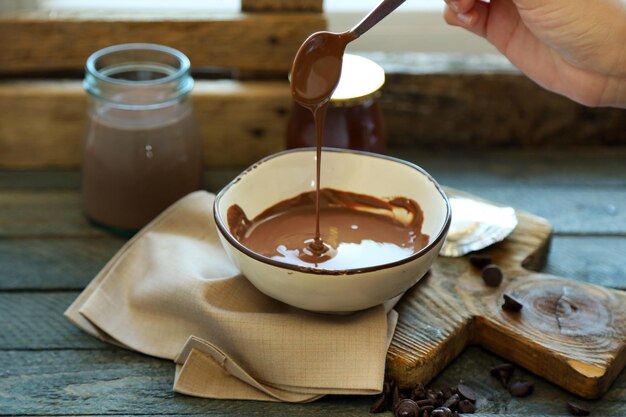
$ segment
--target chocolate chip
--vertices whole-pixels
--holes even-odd
[[[414,388],[411,394],[411,399],[415,400],[415,401],[424,399],[426,396],[426,390],[422,383],[418,383]]]
[[[423,407],[420,406],[420,410],[422,410],[426,411],[430,414],[434,408],[432,405],[428,405]]]
[[[445,385],[441,387],[441,391],[443,395],[443,399],[446,400],[455,394],[456,388],[448,385]]]
[[[434,404],[434,402],[432,400],[428,399],[422,399],[415,402],[419,405],[418,406],[422,408],[426,406],[433,406]]]
[[[502,282],[503,278],[503,274],[501,270],[498,266],[493,264],[489,264],[483,268],[481,276],[482,276],[483,280],[486,285],[491,287],[495,287],[499,286]]]
[[[453,415],[452,411],[449,408],[445,407],[439,407],[435,409],[430,413],[430,417],[452,417]]]
[[[469,256],[469,262],[474,266],[481,269],[488,265],[492,263],[492,258],[490,255],[482,254],[475,254]]]
[[[457,407],[459,412],[463,414],[471,414],[475,412],[476,411],[476,407],[473,403],[466,399],[459,401],[458,407]]]
[[[419,417],[419,408],[417,404],[413,400],[409,399],[402,399],[394,408],[394,413],[395,417]]]
[[[509,363],[504,363],[493,367],[490,371],[491,375],[498,379],[500,381],[504,388],[507,388],[512,375],[514,371],[514,366]]]
[[[387,399],[385,395],[386,394],[381,394],[372,405],[370,408],[370,413],[381,413],[387,411]]]
[[[531,382],[524,380],[521,380],[513,382],[509,385],[509,391],[512,396],[517,397],[525,397],[529,395],[533,392],[534,386]]]
[[[433,411],[431,410],[423,410],[421,417],[430,417],[430,411]]]
[[[458,404],[460,400],[460,396],[458,394],[454,394],[448,398],[443,404],[442,407],[444,407],[448,408],[452,410],[456,409]]]
[[[578,404],[572,402],[568,402],[567,404],[567,408],[571,415],[576,416],[586,416],[590,415],[590,410]]]
[[[477,398],[476,394],[472,389],[467,386],[463,384],[459,384],[457,387],[457,391],[460,395],[462,397],[472,402],[476,402]]]
[[[523,307],[523,305],[518,300],[511,296],[507,294],[503,294],[504,302],[503,306],[502,304],[502,309],[506,311],[515,312],[519,312]]]

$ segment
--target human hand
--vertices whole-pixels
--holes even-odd
[[[519,69],[544,88],[566,96],[585,105],[626,107],[626,0],[493,0],[489,3],[478,0],[445,0],[447,4],[443,15],[447,23],[464,28],[487,39]]]

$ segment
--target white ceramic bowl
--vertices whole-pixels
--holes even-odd
[[[277,261],[255,253],[244,246],[230,233],[227,223],[227,209],[237,203],[250,219],[278,202],[315,188],[315,149],[307,148],[287,151],[270,156],[248,168],[219,193],[214,203],[214,216],[222,243],[229,256],[253,285],[269,296],[296,307],[317,312],[342,313],[357,311],[381,304],[403,293],[425,275],[440,251],[450,224],[451,210],[447,197],[432,177],[421,168],[409,162],[380,155],[356,151],[325,148],[322,157],[321,186],[365,194],[381,198],[399,196],[411,198],[418,202],[424,213],[423,233],[430,235],[429,245],[411,256],[395,262],[377,266],[339,271],[308,269]]]

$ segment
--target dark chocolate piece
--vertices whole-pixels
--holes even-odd
[[[590,415],[590,410],[578,404],[572,402],[568,402],[567,404],[567,408],[571,415],[576,416],[586,416]]]
[[[471,414],[475,413],[476,409],[476,405],[466,399],[459,401],[458,407],[458,411],[462,414]]]
[[[490,265],[485,266],[483,270],[481,275],[485,284],[491,287],[498,287],[502,282],[503,278],[503,274],[501,270],[498,266],[493,264],[488,264]]]
[[[515,381],[509,384],[509,392],[512,396],[517,397],[525,397],[531,395],[534,389],[534,386],[532,382],[524,380]]]
[[[449,408],[445,407],[439,407],[435,409],[430,413],[430,417],[452,417],[453,415],[452,411]]]
[[[476,393],[470,388],[467,386],[463,384],[459,384],[457,387],[457,391],[460,395],[463,398],[475,403],[477,399]]]
[[[453,395],[446,399],[442,406],[448,408],[452,410],[456,409],[458,405],[460,400],[460,396],[457,394],[453,394]]]
[[[509,382],[514,371],[514,366],[509,363],[504,363],[493,367],[490,371],[491,375],[498,379],[501,383],[504,388],[508,388]]]
[[[492,258],[490,255],[484,254],[475,254],[469,256],[469,261],[473,266],[481,269],[490,264],[492,264]]]
[[[394,408],[394,413],[395,417],[419,417],[419,412],[420,410],[417,404],[413,400],[409,399],[402,399]]]
[[[506,311],[513,312],[518,312],[523,309],[523,304],[519,301],[510,295],[506,294],[503,294],[504,302],[502,306],[502,309]]]

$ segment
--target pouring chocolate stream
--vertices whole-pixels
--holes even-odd
[[[308,249],[315,255],[321,255],[328,250],[322,240],[320,233],[320,193],[321,149],[323,145],[323,136],[325,119],[328,103],[340,79],[344,51],[348,44],[364,33],[402,4],[406,0],[384,0],[350,31],[341,33],[336,33],[323,31],[312,34],[300,47],[294,60],[291,73],[291,92],[295,101],[312,112],[316,128],[316,196],[315,209],[316,223],[314,240],[308,245]]]

